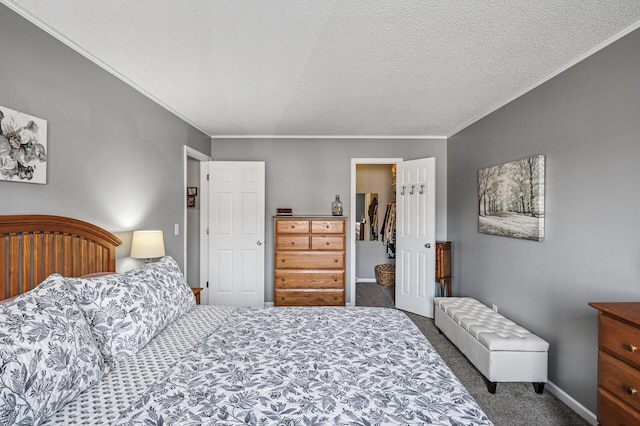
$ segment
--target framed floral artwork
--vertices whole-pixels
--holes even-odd
[[[0,105],[0,180],[7,181],[46,184],[47,172],[47,121],[11,109]]]
[[[542,154],[478,170],[478,204],[479,232],[489,234],[538,241],[544,240],[544,229],[545,207],[544,199],[545,177],[545,158]]]

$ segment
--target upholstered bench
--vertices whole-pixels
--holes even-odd
[[[537,394],[543,393],[547,379],[549,343],[535,335],[476,300],[468,297],[435,297],[434,301],[435,305],[435,324],[441,333],[444,333],[485,377],[487,381],[487,387],[490,393],[495,393],[497,382],[531,382]]]

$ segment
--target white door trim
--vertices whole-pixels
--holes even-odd
[[[350,268],[348,284],[350,289],[349,294],[349,301],[346,306],[356,306],[356,242],[355,238],[356,204],[356,164],[396,164],[403,161],[403,158],[351,158],[351,187],[350,202],[351,210],[349,216],[349,227],[347,231],[350,246],[349,261]]]
[[[183,157],[183,198],[183,225],[182,229],[183,237],[183,272],[186,282],[188,282],[187,273],[187,208],[186,199],[187,183],[187,163],[189,158],[197,160],[201,162],[206,161],[210,161],[211,157],[184,144]]]

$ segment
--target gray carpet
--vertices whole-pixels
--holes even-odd
[[[498,383],[496,394],[490,394],[487,390],[483,377],[457,348],[443,335],[439,334],[433,320],[410,313],[406,313],[428,339],[443,359],[496,426],[534,425],[539,426],[581,426],[590,424],[546,390],[542,395],[536,394],[531,383]],[[381,286],[374,283],[357,283],[356,288],[356,301],[358,306],[395,307],[395,288]]]

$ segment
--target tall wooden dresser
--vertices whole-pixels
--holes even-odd
[[[275,246],[274,263],[274,306],[311,306],[316,305],[345,306],[346,222],[346,217],[328,216],[292,216],[288,217],[276,216],[274,220]]]
[[[616,302],[612,303],[588,303],[598,311],[598,387],[597,410],[598,424],[602,426],[617,425],[640,425],[640,303]]]

